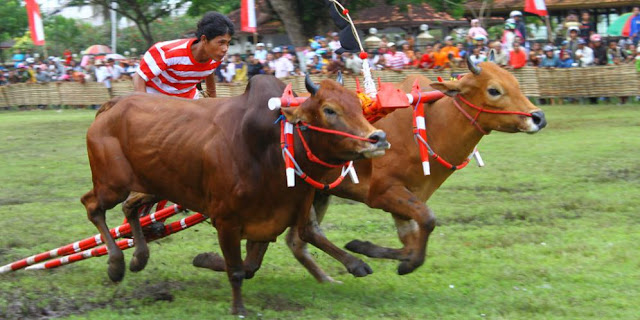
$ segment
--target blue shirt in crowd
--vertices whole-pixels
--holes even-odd
[[[555,55],[554,54],[552,58],[550,58],[545,55],[542,60],[539,66],[542,67],[558,67],[560,66],[560,62],[559,58]]]

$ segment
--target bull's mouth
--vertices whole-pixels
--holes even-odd
[[[391,146],[389,142],[385,141],[375,143],[368,148],[361,151],[360,154],[366,158],[368,159],[383,156],[388,148],[389,150]]]

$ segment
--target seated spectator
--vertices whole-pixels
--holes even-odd
[[[521,48],[520,43],[516,42],[515,41],[512,45],[512,49],[509,54],[509,68],[512,69],[519,69],[525,66],[527,61],[527,57],[525,51]]]
[[[248,70],[247,63],[244,62],[239,54],[236,53],[234,56],[235,70],[236,71],[235,75],[233,79],[234,82],[246,82],[248,79]]]
[[[221,69],[221,73],[223,77],[224,82],[227,83],[232,83],[234,77],[236,73],[235,64],[235,56],[230,56],[232,57],[225,57],[225,62],[223,62],[224,67],[222,68]]]
[[[578,62],[578,66],[583,67],[592,66],[594,63],[594,55],[593,51],[590,47],[586,45],[586,41],[580,37],[578,40],[578,48],[576,51],[575,55]]]
[[[562,54],[558,67],[561,68],[569,68],[573,67],[574,60],[571,57],[572,54],[570,50],[565,50]]]
[[[496,41],[491,44],[491,47],[494,51],[494,62],[500,66],[502,67],[506,67],[508,66],[509,58],[506,53],[502,50],[502,46],[500,42]]]
[[[261,61],[264,66],[264,68],[265,74],[268,74],[273,75],[275,72],[275,58],[273,53],[268,53],[266,57],[265,63]]]
[[[560,66],[560,61],[559,59],[554,53],[553,47],[549,46],[545,46],[544,50],[545,54],[540,64],[540,67],[549,68],[556,68]]]
[[[274,74],[276,78],[284,78],[290,76],[293,71],[294,71],[294,67],[290,59],[286,58],[283,54],[281,48],[278,47],[273,50],[276,58],[274,64],[274,70],[275,70]]]
[[[446,57],[445,66],[450,67],[457,62],[462,61],[460,57],[459,51],[457,47],[453,45],[453,37],[449,36],[448,36],[446,37],[445,38],[445,45],[440,49],[441,53],[445,53],[444,54],[445,59]]]
[[[417,59],[414,50],[410,48],[410,47],[409,43],[405,41],[402,45],[402,52],[406,55],[407,59],[405,63],[405,68],[410,67],[412,66]]]
[[[447,67],[448,67],[448,63],[449,61],[447,56],[446,53],[442,52],[441,49],[441,44],[439,43],[435,43],[433,47],[433,52],[432,56],[433,60],[433,69],[443,69]]]
[[[47,71],[40,66],[36,67],[36,69],[37,73],[36,74],[36,79],[37,83],[47,83],[51,81],[51,79]],[[72,72],[74,71],[70,69],[71,73]]]

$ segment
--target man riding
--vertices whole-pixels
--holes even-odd
[[[196,86],[204,79],[206,83],[208,97],[216,97],[216,91],[214,70],[218,67],[226,54],[232,37],[234,33],[234,26],[228,17],[216,12],[207,12],[197,24],[196,38],[174,40],[156,43],[144,55],[136,74],[133,76],[134,90],[138,92],[157,93],[172,96],[194,99],[199,98]]]

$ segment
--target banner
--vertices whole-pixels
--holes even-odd
[[[245,32],[254,33],[257,31],[256,13],[255,6],[255,0],[242,0],[241,5],[241,31]]]
[[[544,0],[525,0],[525,6],[524,11],[527,12],[535,14],[541,16],[547,16],[548,14],[545,2]]]
[[[43,24],[38,3],[34,0],[26,0],[26,6],[29,22],[29,27],[33,43],[39,46],[45,45],[45,38]]]

